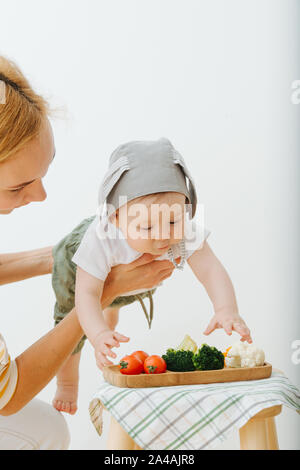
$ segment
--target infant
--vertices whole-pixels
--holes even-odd
[[[242,341],[252,342],[249,330],[239,314],[233,287],[228,274],[209,246],[206,240],[210,232],[199,222],[193,219],[196,213],[197,197],[193,179],[182,157],[168,139],[163,138],[156,141],[134,141],[119,146],[111,156],[108,170],[100,187],[98,214],[82,222],[53,249],[54,262],[53,285],[56,295],[55,318],[57,324],[75,306],[81,326],[94,349],[97,364],[100,369],[113,363],[108,359],[117,357],[111,349],[130,339],[115,330],[121,306],[140,300],[150,329],[153,315],[153,294],[161,283],[151,288],[127,292],[121,297],[116,298],[108,308],[102,310],[100,301],[105,280],[112,267],[119,264],[128,264],[147,253],[158,255],[157,260],[168,259],[181,271],[186,261],[196,277],[206,290],[214,309],[214,316],[203,334],[208,334],[217,328],[223,328],[229,336],[234,330],[240,334]],[[77,407],[79,355],[84,338],[57,374],[57,390],[53,403],[57,410],[75,414]],[[149,296],[151,308],[148,315],[142,299]]]

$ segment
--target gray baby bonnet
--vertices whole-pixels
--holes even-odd
[[[106,201],[106,215],[108,217],[123,204],[122,197],[126,197],[126,203],[138,197],[161,192],[177,192],[185,194],[188,213],[191,220],[194,216],[196,211],[197,198],[195,186],[192,178],[181,155],[175,149],[170,141],[165,138],[161,138],[155,141],[133,141],[120,145],[112,154],[109,161],[109,168],[102,182],[99,192],[99,206],[102,207]],[[186,185],[186,178],[188,179],[188,186]]]

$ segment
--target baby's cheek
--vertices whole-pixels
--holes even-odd
[[[151,252],[151,247],[152,245],[151,240],[137,239],[127,239],[127,241],[130,247],[139,252],[144,253]]]
[[[178,243],[184,238],[184,223],[180,223],[178,224],[174,224],[171,229],[171,244]]]

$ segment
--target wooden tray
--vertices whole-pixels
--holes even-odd
[[[123,375],[119,370],[119,365],[106,366],[103,370],[103,375],[105,380],[111,384],[123,388],[139,388],[182,385],[199,384],[205,384],[223,382],[245,381],[262,379],[270,377],[272,372],[272,364],[266,363],[262,366],[247,368],[231,368],[227,367],[219,370],[183,372],[177,372],[167,371],[161,374],[148,374],[144,373],[137,375]]]

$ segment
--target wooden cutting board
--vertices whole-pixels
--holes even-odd
[[[247,368],[231,368],[227,367],[219,370],[183,372],[177,372],[167,371],[161,374],[148,374],[144,373],[137,375],[123,375],[119,370],[119,365],[106,366],[103,370],[103,375],[105,380],[111,384],[123,388],[136,388],[159,387],[196,384],[205,384],[223,382],[245,381],[262,379],[270,377],[272,372],[272,364],[266,363],[262,366]]]

